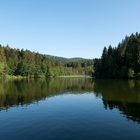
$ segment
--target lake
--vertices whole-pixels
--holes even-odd
[[[42,139],[51,140],[113,140],[133,140],[140,139],[140,80],[94,80],[90,78],[54,78],[56,79],[43,80],[39,80],[1,81],[0,84],[0,140],[44,140]]]

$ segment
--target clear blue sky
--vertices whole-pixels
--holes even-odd
[[[100,57],[104,46],[112,45],[115,46],[126,36],[124,35],[129,35],[136,32],[136,31],[140,32],[140,0],[0,0],[0,43],[6,45],[4,44],[8,44],[14,48],[23,48],[42,53],[66,57],[80,57],[91,58]]]

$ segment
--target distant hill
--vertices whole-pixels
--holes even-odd
[[[94,61],[91,59],[82,58],[78,57],[72,58],[68,58],[56,56],[50,55],[45,55],[49,58],[52,59],[63,62],[68,63],[66,62],[74,61],[72,62],[77,61]]]

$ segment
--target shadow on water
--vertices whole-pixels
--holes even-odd
[[[21,105],[28,105],[38,101],[46,99],[47,101],[47,98],[63,94],[68,94],[66,93],[71,92],[73,94],[83,94],[87,92],[90,94],[90,92],[93,93],[97,97],[102,99],[104,106],[105,109],[107,109],[111,110],[115,108],[120,110],[121,114],[122,114],[128,119],[135,121],[139,123],[140,121],[140,81],[136,80],[93,80],[89,78],[54,78],[56,79],[44,80],[33,80],[27,81],[29,80],[11,81],[4,81],[0,83],[0,110],[7,109],[8,111],[9,107]]]

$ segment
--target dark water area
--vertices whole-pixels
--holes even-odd
[[[95,80],[88,78],[54,78],[56,79],[44,80],[36,80],[4,81],[0,81],[0,140],[13,140],[17,139],[24,140],[44,140],[42,139],[51,140],[106,140],[125,140],[140,139],[140,80]]]

